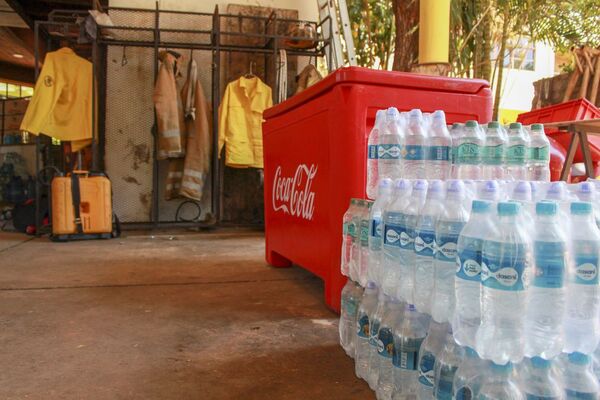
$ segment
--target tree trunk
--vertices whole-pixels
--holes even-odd
[[[419,0],[393,0],[393,9],[395,17],[395,24],[396,30],[394,56],[394,60],[392,69],[398,71],[410,71],[412,66],[417,62],[418,56],[418,30],[414,28],[418,25],[419,17]]]
[[[502,84],[504,68],[504,58],[506,50],[506,46],[508,37],[508,28],[510,23],[509,18],[510,18],[508,6],[505,6],[503,14],[503,23],[502,30],[501,43],[498,56],[499,60],[498,67],[498,73],[495,88],[495,94],[493,112],[493,120],[498,120],[499,109],[502,89]]]
[[[492,48],[492,32],[493,14],[490,10],[486,15],[481,27],[482,35],[481,55],[480,57],[481,63],[478,70],[479,72],[479,78],[489,81],[491,80],[491,60],[490,60]],[[491,0],[484,0],[482,6],[482,11],[487,10],[491,3]]]

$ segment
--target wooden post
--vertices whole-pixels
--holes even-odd
[[[600,99],[599,87],[600,81],[600,55],[596,55],[596,60],[595,64],[594,77],[592,83],[591,90],[589,95],[589,99],[593,104],[597,104]]]
[[[579,98],[585,98],[587,94],[587,91],[589,83],[590,75],[592,71],[591,64],[588,53],[585,47],[581,49],[581,53],[583,56],[585,63],[582,62],[583,66],[583,76],[581,85],[579,93]]]

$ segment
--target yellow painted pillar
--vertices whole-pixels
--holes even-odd
[[[419,40],[419,64],[433,64],[448,63],[449,59],[450,0],[420,0]]]

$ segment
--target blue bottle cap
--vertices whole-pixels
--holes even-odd
[[[464,184],[462,181],[458,180],[449,180],[447,186],[447,191],[449,194],[456,193],[463,193],[464,191]]]
[[[414,182],[413,187],[413,191],[426,191],[428,187],[428,182],[425,180],[420,179],[415,181]]]
[[[410,311],[416,311],[416,309],[414,305],[412,304],[407,304],[407,309]]]
[[[590,183],[592,182],[585,181],[584,182],[580,182],[577,187],[577,191],[578,193],[587,194],[593,194],[595,190],[594,186]]]
[[[513,199],[518,200],[528,201],[531,200],[531,192],[532,192],[530,183],[529,182],[523,181],[519,181],[516,185],[513,190]]]
[[[432,118],[435,120],[441,120],[445,121],[445,114],[443,110],[437,110],[432,114]]]
[[[410,188],[411,187],[411,183],[409,180],[405,179],[397,179],[394,183],[394,187],[397,189],[402,190],[406,190]]]
[[[494,180],[489,180],[484,182],[483,191],[486,193],[494,193],[498,192],[499,188],[498,182]]]
[[[487,201],[481,200],[473,200],[472,205],[472,212],[477,213],[484,213],[490,210],[491,207],[491,203]]]
[[[440,180],[430,180],[428,186],[428,191],[427,193],[428,197],[435,194],[442,194],[443,192],[443,182]]]
[[[422,118],[422,113],[420,109],[411,109],[409,113],[410,118]]]
[[[555,182],[551,183],[546,196],[548,199],[561,200],[563,199],[565,190],[565,183],[561,181],[557,182]]]
[[[368,289],[375,289],[377,288],[377,284],[373,281],[368,281],[366,287]]]
[[[555,202],[551,201],[543,201],[536,203],[536,214],[539,215],[545,215],[549,216],[552,215],[556,215],[557,209],[557,205]]]
[[[592,204],[588,202],[572,202],[570,206],[570,208],[571,214],[582,215],[587,215],[591,214],[592,210]]]
[[[498,215],[501,216],[513,216],[518,214],[520,209],[520,204],[515,202],[499,202],[497,206]]]
[[[393,184],[393,181],[389,178],[383,178],[379,183],[379,189],[384,189],[391,188]]]
[[[467,346],[466,348],[465,346],[465,350],[467,357],[471,358],[475,358],[478,357],[478,353],[472,348]]]
[[[590,363],[592,358],[588,355],[581,353],[577,352],[573,352],[568,355],[568,361],[572,363],[578,365],[586,365]]]
[[[386,111],[386,116],[391,117],[395,117],[399,115],[399,113],[396,107],[389,107]]]
[[[507,372],[512,371],[513,366],[511,362],[507,362],[507,363],[502,365],[492,362],[491,365],[492,369],[499,372]]]
[[[532,358],[531,357],[531,362],[534,368],[546,369],[551,367],[552,363],[551,361],[537,356],[536,356]]]

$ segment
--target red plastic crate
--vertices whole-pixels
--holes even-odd
[[[546,123],[567,121],[582,120],[600,118],[600,110],[593,104],[585,98],[569,101],[562,103],[534,110],[519,115],[517,121],[525,125],[537,123]]]
[[[427,76],[407,73],[372,70],[358,67],[351,67],[338,70],[310,88],[280,104],[265,111],[263,130],[266,260],[272,266],[285,267],[294,263],[312,272],[325,281],[325,303],[338,312],[340,308],[340,293],[347,279],[340,272],[340,261],[342,230],[342,217],[352,197],[365,198],[367,136],[374,122],[376,110],[393,106],[402,111],[419,108],[428,113],[440,108],[444,110],[449,123],[469,120],[490,121],[493,100],[487,81]]]

